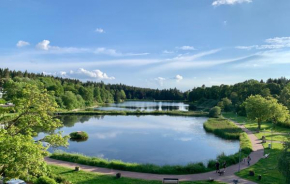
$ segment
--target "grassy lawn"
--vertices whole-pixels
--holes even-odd
[[[261,136],[266,136],[266,140],[280,141],[284,141],[287,136],[288,135],[275,135],[275,133],[289,133],[290,129],[288,128],[277,126],[274,129],[272,123],[268,122],[266,122],[262,124],[260,133],[256,133],[255,135],[260,139],[263,137]],[[236,116],[236,114],[235,114],[231,112],[227,113],[223,113],[223,116],[239,123],[244,124],[246,128],[252,131],[256,131],[257,129],[257,123],[254,121],[248,120],[247,117],[241,116]],[[272,129],[272,134],[271,132]]]
[[[270,155],[265,159],[261,159],[259,162],[252,166],[248,168],[243,170],[239,173],[235,173],[237,175],[248,180],[250,180],[260,184],[283,184],[283,176],[278,172],[277,167],[277,160],[281,149],[283,144],[273,143],[273,149],[265,149],[265,154],[270,153]],[[255,172],[255,176],[249,176],[249,171],[253,171]],[[260,182],[258,179],[259,174],[260,175],[262,176],[262,180]]]
[[[263,144],[265,150],[265,154],[271,153],[266,159],[262,159],[254,165],[248,168],[243,170],[239,173],[235,174],[241,177],[255,182],[261,184],[281,184],[285,183],[282,175],[278,172],[277,167],[277,160],[281,151],[282,147],[282,143],[273,143],[272,148],[274,149],[268,149],[268,143]],[[245,124],[245,127],[253,131],[257,130],[257,123],[249,120],[245,117],[237,116],[233,113],[224,113],[223,116],[237,122]],[[254,134],[260,139],[264,134],[267,140],[271,140],[271,134],[272,124],[267,122],[262,124],[262,128],[263,132],[258,133]],[[276,126],[273,133],[288,133],[290,130],[289,128],[287,128]],[[273,135],[272,137],[273,141],[283,141],[287,135]],[[254,171],[256,176],[249,176],[249,171]],[[258,179],[258,175],[262,175],[262,179],[260,182]]]
[[[125,178],[123,177],[119,179],[117,179],[113,176],[106,175],[81,171],[77,172],[76,172],[71,169],[63,167],[55,166],[50,165],[49,167],[51,168],[52,173],[63,177],[70,181],[74,184],[94,184],[98,183],[105,184],[160,184],[163,182],[159,181],[151,181],[135,179]],[[210,184],[208,183],[215,184],[221,184],[223,183],[217,182],[197,181],[199,182],[181,182],[181,184]]]

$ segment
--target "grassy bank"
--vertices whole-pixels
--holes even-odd
[[[70,111],[71,112],[60,112],[55,114],[60,115],[163,115],[182,116],[190,116],[201,117],[208,116],[208,114],[207,112],[195,111],[78,111],[74,112]]]
[[[94,184],[98,183],[105,184],[160,184],[163,182],[159,181],[150,181],[137,179],[133,179],[121,177],[120,179],[117,179],[113,176],[94,173],[86,172],[82,171],[76,172],[71,169],[63,167],[55,166],[50,165],[51,172],[56,175],[60,176],[68,180],[74,184]],[[197,181],[193,182],[179,182],[182,184],[221,184],[223,183],[217,182]]]
[[[223,118],[211,118],[206,122],[204,124],[204,129],[208,132],[214,133],[216,135],[222,138],[229,139],[238,140],[240,137],[240,135],[243,131],[231,121]]]
[[[219,137],[227,139],[238,140],[240,140],[241,156],[243,158],[247,156],[252,152],[252,145],[250,140],[247,134],[240,128],[232,122],[226,119],[222,118],[210,118],[206,123],[205,121],[204,126],[205,130],[214,134]],[[231,165],[239,163],[239,153],[238,153],[231,155],[227,156],[223,154],[222,154],[216,158],[222,163],[224,161],[226,161],[228,165]],[[208,168],[214,168],[216,160],[210,160],[208,164]]]
[[[214,134],[219,137],[227,139],[238,140],[240,141],[240,147],[243,153],[246,155],[252,152],[252,144],[247,134],[240,128],[234,123],[232,121],[222,118],[211,118],[206,122],[205,121],[204,126],[205,130]]]
[[[144,173],[165,174],[191,174],[207,172],[211,170],[212,170],[212,168],[208,168],[202,163],[191,163],[185,166],[177,165],[168,165],[160,166],[152,164],[147,164],[129,163],[123,162],[119,160],[109,160],[97,157],[93,157],[85,156],[84,155],[75,153],[76,154],[61,152],[58,152],[54,153],[50,156],[51,158],[70,162],[78,163],[80,164],[94,166],[107,168],[127,171],[140,172]]]

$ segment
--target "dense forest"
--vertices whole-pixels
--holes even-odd
[[[91,106],[97,103],[105,103],[118,102],[122,101],[126,99],[135,99],[139,100],[143,99],[156,100],[184,100],[187,98],[184,93],[179,90],[175,89],[165,89],[161,90],[157,89],[142,88],[124,85],[122,84],[105,84],[102,82],[91,82],[93,81],[82,82],[76,79],[61,78],[52,76],[47,76],[43,74],[37,74],[33,73],[17,71],[12,71],[6,68],[7,69],[0,69],[0,87],[4,87],[5,93],[4,98],[8,101],[13,98],[17,98],[17,92],[27,83],[35,84],[39,86],[42,86],[51,92],[59,106],[63,108],[71,110],[72,109]]]
[[[39,74],[17,71],[12,71],[6,68],[7,69],[0,69],[0,87],[4,88],[6,93],[4,96],[5,100],[9,101],[11,99],[17,97],[17,91],[26,83],[30,83],[45,87],[54,97],[56,101],[61,108],[70,109],[91,106],[97,103],[102,103],[119,102],[128,99],[135,99],[139,100],[143,99],[152,100],[177,100],[188,101],[191,105],[191,109],[199,109],[208,110],[215,106],[219,106],[226,111],[234,111],[244,115],[245,111],[242,103],[251,95],[255,95],[259,94],[263,97],[272,97],[276,99],[281,103],[290,109],[290,80],[285,78],[273,79],[269,79],[265,81],[250,80],[232,85],[223,85],[207,87],[205,86],[197,87],[185,92],[182,92],[176,88],[172,89],[162,89],[164,90],[135,87],[122,84],[105,84],[102,82],[95,82],[89,81],[85,82],[75,79],[62,78],[51,76],[47,76],[43,74]]]

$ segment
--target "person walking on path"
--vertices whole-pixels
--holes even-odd
[[[251,157],[249,155],[247,159],[248,165],[249,166],[250,165]]]
[[[224,172],[226,168],[226,161],[224,161],[223,166]]]
[[[216,172],[217,174],[220,170],[220,164],[217,160],[216,165]]]

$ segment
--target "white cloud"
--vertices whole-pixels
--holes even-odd
[[[112,76],[110,77],[105,73],[100,70],[94,70],[90,71],[86,70],[83,68],[79,68],[79,69],[75,71],[71,70],[72,71],[68,72],[63,71],[51,73],[49,72],[41,72],[45,75],[50,75],[67,78],[74,78],[86,80],[113,80],[116,78]]]
[[[94,31],[100,33],[105,33],[105,32],[102,28],[98,28]]]
[[[82,68],[80,68],[76,71],[70,71],[70,75],[72,76],[76,76],[80,78],[87,79],[99,79],[104,80],[102,79],[112,80],[116,78],[114,77],[110,77],[105,73],[100,70],[95,70],[89,71]]]
[[[180,75],[176,75],[174,79],[178,82],[182,80],[183,78],[184,77]]]
[[[42,74],[45,75],[55,76],[67,78],[68,76],[67,77],[67,72],[63,71],[57,72],[50,73],[52,72],[47,72],[43,71]]]
[[[167,54],[171,54],[175,52],[172,51],[164,50],[162,53]]]
[[[256,49],[262,50],[265,49],[277,49],[286,48],[290,47],[290,37],[276,37],[274,38],[265,39],[267,40],[263,41],[267,44],[259,45],[243,46],[237,46],[234,48],[247,50]]]
[[[162,77],[158,77],[153,80],[157,81],[157,83],[161,86],[163,86],[164,82],[166,79]]]
[[[214,6],[227,5],[231,5],[245,3],[250,3],[253,1],[251,0],[216,0],[211,4]]]
[[[183,46],[181,47],[177,47],[177,49],[184,50],[188,50],[186,51],[191,50],[197,50],[192,46]]]
[[[98,48],[93,52],[96,54],[101,54],[113,56],[140,56],[147,55],[150,53],[125,53],[119,52],[114,49],[109,49],[105,48],[101,47],[103,48]]]
[[[96,54],[102,54],[114,56],[120,56],[121,54],[122,53],[118,53],[116,50],[112,49],[101,48],[97,48],[95,51]]]
[[[39,49],[42,50],[49,50],[51,46],[49,46],[50,42],[49,40],[44,40],[40,42],[35,46]]]
[[[16,46],[20,48],[20,47],[24,47],[30,45],[30,43],[25,41],[20,40],[20,41],[17,42]]]

